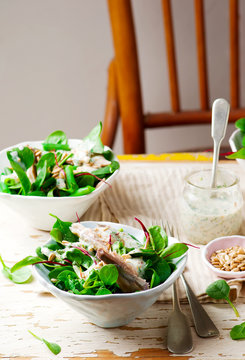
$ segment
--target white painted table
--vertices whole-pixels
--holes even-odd
[[[44,288],[34,279],[31,283],[18,285],[12,283],[0,273],[0,359],[30,360],[47,359],[71,359],[75,360],[91,358],[104,359],[122,359],[126,358],[135,359],[197,359],[208,360],[225,358],[227,360],[241,360],[245,355],[245,341],[234,341],[229,338],[229,331],[235,325],[245,321],[245,310],[244,301],[240,299],[237,304],[241,316],[239,320],[235,319],[234,313],[228,305],[210,304],[204,305],[220,331],[220,338],[202,339],[197,336],[192,325],[192,330],[194,342],[194,350],[187,356],[180,357],[169,354],[166,348],[166,341],[167,319],[171,310],[171,306],[160,302],[156,303],[141,316],[127,326],[114,329],[102,329],[88,322],[84,316],[76,312],[67,305],[46,292]],[[27,255],[33,254],[36,247],[46,242],[49,237],[48,233],[37,230],[24,223],[20,216],[13,213],[2,205],[0,205],[0,252],[7,265],[11,265]],[[30,335],[28,330],[50,341],[60,344],[62,349],[59,355],[55,356],[45,346]],[[181,306],[192,323],[189,307],[186,304]]]

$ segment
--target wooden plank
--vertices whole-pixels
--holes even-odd
[[[178,79],[176,61],[175,50],[174,37],[174,33],[172,20],[172,16],[171,5],[169,0],[162,0],[162,4],[164,23],[165,36],[168,67],[171,102],[172,110],[177,113],[180,109],[179,92],[178,83]]]
[[[119,120],[119,110],[118,97],[116,80],[115,65],[115,60],[112,60],[109,66],[108,71],[108,81],[107,98],[105,115],[101,137],[103,144],[108,146],[113,147]]]
[[[138,64],[138,60],[131,5],[130,0],[108,0],[108,4],[112,31],[115,54],[116,73],[118,85],[120,110],[122,125],[124,148],[125,153],[130,153],[135,152],[140,153],[145,152],[144,130],[140,80]]]
[[[208,83],[207,63],[206,56],[206,49],[205,32],[204,13],[203,0],[195,0],[195,15],[196,33],[197,53],[198,67],[199,81],[200,101],[200,105],[202,110],[206,110],[209,108]]]
[[[196,125],[200,124],[211,123],[211,111],[201,111],[196,110],[192,111],[185,111],[178,113],[173,113],[169,112],[163,113],[149,113],[145,115],[145,128],[151,128],[164,126],[168,127],[172,126],[185,125]],[[231,109],[229,117],[229,122],[235,122],[239,118],[245,116],[245,108],[240,109]]]

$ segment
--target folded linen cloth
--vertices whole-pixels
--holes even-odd
[[[112,188],[108,188],[100,197],[98,201],[90,208],[82,218],[82,220],[108,221],[117,222],[137,227],[139,226],[134,217],[141,219],[148,227],[154,222],[167,221],[178,229],[180,236],[180,241],[189,242],[181,230],[181,225],[180,218],[178,214],[178,206],[183,187],[183,180],[186,175],[192,171],[206,168],[210,168],[211,165],[206,163],[165,163],[139,162],[123,163],[122,161],[119,175],[112,184]],[[201,261],[201,244],[200,249],[193,248],[189,248],[187,265],[184,273],[186,278],[193,290],[201,302],[218,302],[208,297],[205,292],[208,285],[218,279]],[[231,288],[231,297],[234,301],[240,296],[245,296],[245,279],[237,280],[233,279],[228,281]],[[222,164],[225,169],[235,172],[240,179],[241,188],[245,193],[245,175],[236,162],[231,162]],[[168,290],[164,291],[159,300],[166,302],[171,302],[171,287]],[[179,280],[179,293],[181,302],[186,302],[187,300],[184,288]],[[243,220],[243,226],[240,233],[245,233],[245,225]]]

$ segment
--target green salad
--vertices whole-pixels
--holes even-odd
[[[99,123],[75,148],[70,147],[66,134],[59,130],[52,133],[46,138],[42,144],[42,148],[34,148],[28,145],[27,146],[17,147],[7,151],[7,157],[11,166],[3,168],[0,177],[0,192],[18,195],[54,197],[79,196],[89,194],[119,168],[119,163],[114,160],[114,156],[111,150],[105,148],[101,140],[100,136],[103,124]]]
[[[14,265],[11,269],[12,273],[28,265],[41,264],[46,268],[50,281],[59,289],[79,295],[101,295],[141,291],[158,286],[166,280],[176,268],[176,258],[181,258],[189,248],[183,243],[168,244],[168,238],[164,230],[159,226],[153,226],[147,229],[139,219],[135,218],[142,226],[144,233],[144,243],[140,242],[137,238],[122,229],[115,229],[111,226],[99,223],[93,228],[87,227],[79,222],[75,223],[65,222],[56,217],[56,221],[50,233],[51,239],[48,243],[36,249],[36,256],[28,256]]]
[[[227,156],[228,159],[245,159],[245,118],[239,118],[235,123],[236,128],[240,130],[241,134],[241,147],[238,151]]]

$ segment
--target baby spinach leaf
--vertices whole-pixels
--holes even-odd
[[[56,355],[60,353],[61,352],[61,348],[58,344],[54,343],[48,341],[43,338],[41,338],[29,330],[28,331],[29,333],[38,340],[44,343],[53,354]]]
[[[245,118],[241,118],[239,119],[235,122],[235,126],[243,132],[245,133]]]
[[[230,332],[230,337],[234,340],[245,339],[245,322],[242,323],[233,327]]]
[[[66,252],[66,256],[68,260],[69,260],[74,264],[78,266],[82,266],[86,268],[87,269],[91,266],[93,262],[92,258],[87,255],[86,255],[81,251],[78,249],[74,248]]]
[[[7,193],[11,193],[11,192],[8,187],[5,183],[0,181],[0,192]]]
[[[0,262],[1,262],[3,267],[2,271],[5,277],[6,277],[13,282],[19,284],[24,283],[30,280],[32,276],[31,270],[28,268],[17,270],[13,272],[11,270],[4,262],[1,256],[0,257]]]
[[[118,272],[117,267],[113,264],[107,264],[109,265],[104,265],[100,270],[99,274],[101,279],[105,285],[112,285],[117,282],[118,276]]]
[[[233,304],[229,298],[230,288],[228,284],[225,280],[221,279],[214,282],[209,285],[206,290],[207,295],[215,299],[225,299],[230,305],[235,313],[238,318],[239,316],[239,315],[238,311]]]
[[[22,149],[18,148],[14,148],[7,152],[7,156],[9,160],[13,161],[19,164],[21,168],[25,171],[30,167],[33,165],[35,157],[33,151],[27,147],[23,147]]]
[[[163,258],[165,258],[167,261],[181,256],[182,255],[188,250],[188,246],[183,243],[175,243],[169,246],[161,252],[160,256]]]
[[[70,196],[81,196],[89,194],[95,190],[95,188],[91,186],[86,186],[82,188],[80,188],[70,194]]]
[[[99,290],[94,294],[98,296],[101,295],[105,295],[112,294],[112,292],[108,289],[104,287],[103,287],[99,288]]]
[[[11,269],[11,273],[17,272],[16,271],[16,270],[21,269],[21,268],[26,266],[31,265],[37,262],[42,261],[42,259],[38,257],[30,256],[28,256],[18,262],[14,265],[13,266]]]
[[[66,265],[65,270],[63,266],[57,266],[56,268],[50,271],[48,275],[50,280],[53,279],[57,279],[58,275],[62,272],[65,271],[69,271],[74,272],[73,267],[71,266],[67,266]]]
[[[47,151],[54,150],[70,150],[69,146],[68,145],[68,140],[66,135],[63,131],[59,130],[57,130],[49,135],[45,140],[43,144],[43,149]]]
[[[102,153],[104,150],[104,146],[102,143],[100,136],[102,129],[102,124],[101,122],[96,126],[94,127],[88,135],[84,138],[83,137],[83,141],[88,151],[92,153]]]
[[[153,268],[152,271],[153,271],[152,273],[150,285],[150,289],[151,288],[158,286],[161,283],[160,278],[157,273]]]
[[[65,222],[61,220],[56,216],[52,214],[49,214],[52,216],[57,219],[54,225],[53,224],[53,229],[57,229],[61,231],[62,235],[62,240],[65,240],[69,242],[77,242],[78,240],[78,236],[72,233],[70,229],[70,226],[73,224],[70,222]]]
[[[10,151],[8,151],[7,154],[8,158],[13,169],[16,173],[21,183],[25,195],[30,191],[31,187],[31,183],[25,171],[21,165],[17,162],[16,163],[13,159]]]
[[[154,244],[155,251],[158,252],[163,251],[163,250],[168,244],[168,238],[164,230],[159,226],[153,226],[149,228],[148,228],[151,238],[151,242],[155,243]]]
[[[75,179],[73,172],[73,166],[69,165],[65,166],[66,181],[68,189],[72,193],[74,193],[78,188],[78,186]]]
[[[30,196],[46,196],[44,192],[42,191],[40,191],[36,190],[38,191],[33,191],[28,193],[27,195]]]
[[[112,161],[111,164],[101,168],[97,169],[93,171],[92,170],[92,175],[93,174],[99,177],[102,177],[106,175],[114,173],[120,167],[118,162],[116,161]]]
[[[171,269],[167,261],[166,261],[162,258],[158,258],[158,261],[154,263],[153,263],[152,267],[156,272],[160,280],[160,283],[163,283],[171,274]]]
[[[47,165],[47,168],[50,168],[54,166],[55,164],[55,157],[54,153],[50,152],[41,156],[41,157],[36,165],[37,172],[39,172],[44,166],[45,161]]]
[[[35,190],[39,190],[43,184],[46,178],[48,169],[47,166],[47,161],[45,160],[42,168],[39,168],[38,174],[34,183],[33,184],[33,189]]]
[[[80,189],[81,188],[88,186],[94,187],[95,179],[92,175],[84,175],[76,177],[76,182]]]
[[[63,239],[63,238],[61,230],[57,228],[53,228],[50,233],[50,234],[53,240],[54,239],[56,242],[61,243]]]

